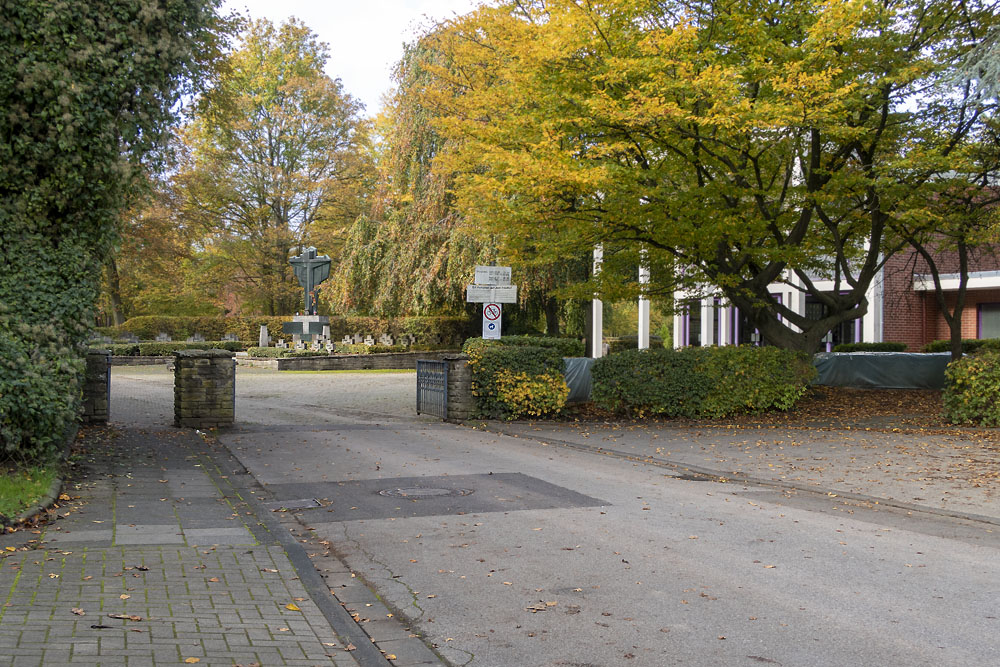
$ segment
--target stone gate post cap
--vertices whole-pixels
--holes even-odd
[[[188,350],[178,350],[173,354],[177,358],[233,358],[236,352],[220,349],[215,349],[201,350],[192,349]]]
[[[88,356],[92,355],[101,356],[111,356],[111,351],[106,349],[92,348],[88,348],[87,353]]]

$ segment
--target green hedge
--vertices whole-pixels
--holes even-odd
[[[20,322],[0,311],[0,459],[12,460],[18,463],[51,461],[61,449],[70,426],[77,419],[81,397],[81,386],[85,364],[83,356],[76,351],[67,335],[60,334],[53,325],[30,325]]]
[[[237,352],[246,350],[246,344],[239,341],[207,341],[205,342],[151,342],[114,344],[105,346],[92,344],[91,346],[100,349],[109,349],[113,356],[170,356],[180,350],[195,350],[222,349]]]
[[[503,336],[497,343],[504,346],[528,346],[554,349],[563,357],[578,357],[585,356],[585,347],[581,340],[573,338],[567,338],[536,336],[527,336],[518,335],[514,336]]]
[[[468,355],[472,378],[472,392],[476,396],[479,416],[498,419],[515,419],[523,417],[539,417],[557,414],[565,406],[569,391],[564,378],[563,348],[556,346],[547,347],[526,345],[521,341],[508,345],[501,341],[490,341],[474,338],[467,341],[462,350]]]
[[[945,418],[952,423],[959,424],[971,423],[991,427],[1000,426],[1000,351],[993,349],[986,349],[973,356],[967,356],[957,361],[949,363],[945,372],[945,385],[942,396]]]
[[[904,352],[908,346],[904,343],[890,342],[864,342],[860,343],[845,343],[834,346],[832,351],[836,353],[865,352]]]
[[[962,352],[968,354],[981,349],[996,350],[1000,350],[1000,339],[962,339]],[[950,340],[937,340],[922,346],[921,351],[925,353],[933,353],[950,352],[951,348],[951,344]]]
[[[683,349],[630,350],[595,361],[592,370],[592,398],[599,407],[618,413],[633,415],[657,414],[670,417],[715,418],[741,413],[756,413],[774,409],[787,410],[805,393],[808,385],[815,378],[816,370],[808,355],[779,349],[774,347],[730,346]]]
[[[143,316],[131,318],[119,327],[102,327],[95,330],[116,340],[129,333],[143,340],[152,340],[163,331],[175,339],[185,339],[197,333],[208,339],[220,340],[227,334],[236,334],[241,341],[255,342],[259,340],[260,326],[266,325],[272,340],[291,341],[291,335],[282,334],[282,323],[293,320],[291,316],[269,317],[193,317]],[[378,335],[385,333],[395,336],[412,334],[420,345],[435,345],[435,335],[445,344],[457,346],[476,333],[469,317],[438,316],[390,318],[330,316],[331,337],[336,341],[349,334],[360,333]]]

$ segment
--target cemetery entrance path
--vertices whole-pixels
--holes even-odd
[[[628,424],[580,425],[590,449],[558,445],[559,431],[574,425],[521,423],[518,438],[415,415],[415,374],[249,372],[237,369],[236,425],[217,432],[218,442],[250,473],[262,500],[302,544],[320,545],[313,562],[330,590],[383,652],[400,658],[399,664],[431,664],[435,652],[450,665],[562,667],[700,665],[963,665],[998,664],[1000,520],[963,520],[787,487],[741,483],[651,464],[654,458],[703,442],[699,466],[723,468],[727,458],[786,446],[804,459],[811,455],[807,440],[826,438],[824,458],[842,449],[857,433],[745,429],[733,434],[667,425],[645,431]],[[131,414],[150,423],[169,424],[172,386],[166,370],[114,369],[111,420]],[[872,433],[874,451],[891,454],[903,436]],[[639,438],[650,456],[622,456],[628,443]],[[832,461],[817,456],[804,464],[822,474]],[[981,513],[1000,517],[995,504]],[[328,550],[337,563],[323,564]]]

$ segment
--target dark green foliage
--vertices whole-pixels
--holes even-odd
[[[569,391],[564,379],[564,356],[558,347],[531,346],[520,344],[506,345],[501,341],[487,341],[477,338],[467,340],[462,350],[468,355],[473,378],[473,392],[476,396],[480,415],[487,418],[512,419],[524,416],[541,416],[557,412],[564,406]]]
[[[20,464],[51,461],[60,450],[67,432],[79,409],[84,363],[83,357],[75,351],[69,338],[51,325],[30,325],[19,322],[0,311],[0,460],[12,460]]]
[[[113,356],[139,356],[139,343],[117,343],[109,345],[101,345],[91,346],[97,349],[106,349],[110,351]]]
[[[5,322],[0,328],[5,366],[0,385],[3,418],[1,450],[32,458],[52,448],[76,416],[83,368],[82,355],[97,296],[100,266],[116,242],[116,227],[154,153],[161,146],[174,117],[175,105],[185,86],[215,55],[216,0],[64,0],[0,0],[0,185],[0,302]]]
[[[803,395],[809,382],[815,377],[816,371],[807,355],[771,347],[744,346],[651,350],[630,350],[597,360],[592,369],[593,386],[592,397],[597,405],[617,413],[699,418],[720,417],[740,413],[755,413],[773,409],[787,410]]]
[[[962,339],[962,352],[966,354],[974,352],[980,349],[985,349],[996,350],[1000,349],[1000,339]],[[920,352],[929,353],[951,352],[951,344],[949,340],[937,340],[923,346]]]
[[[556,350],[563,357],[575,357],[586,356],[583,342],[577,339],[536,336],[503,336],[498,343],[505,346],[527,346],[549,348]]]
[[[864,342],[860,343],[846,343],[835,345],[832,351],[836,353],[865,352],[904,352],[908,346],[904,343],[888,342]]]
[[[113,356],[171,356],[178,350],[197,350],[220,349],[236,352],[245,351],[246,343],[239,341],[207,341],[205,342],[151,342],[115,344],[104,346],[95,346],[99,349],[109,349]]]
[[[972,423],[990,427],[1000,426],[1000,351],[989,349],[950,363],[945,372],[945,387],[942,395],[945,418],[952,423],[959,424]]]
[[[617,413],[632,415],[656,414],[671,417],[700,417],[703,404],[711,388],[711,381],[707,375],[697,372],[698,358],[687,350],[679,351],[671,349],[645,350],[630,349],[596,360],[592,368],[592,399],[599,407]]]
[[[638,335],[629,335],[631,336],[613,337],[605,339],[608,344],[608,353],[613,354],[631,349],[638,349]],[[650,336],[650,348],[663,348],[664,346],[662,338],[658,336]]]

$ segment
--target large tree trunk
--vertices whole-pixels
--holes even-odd
[[[546,328],[546,335],[557,338],[560,334],[559,321],[559,301],[554,297],[548,297],[545,304]]]

